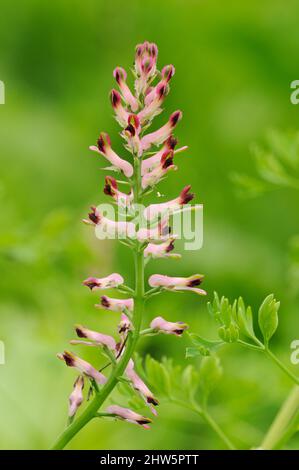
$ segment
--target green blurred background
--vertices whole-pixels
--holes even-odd
[[[172,62],[177,70],[165,105],[166,111],[153,125],[159,126],[174,109],[183,109],[184,117],[176,132],[182,145],[189,144],[189,151],[179,157],[179,171],[161,184],[161,191],[174,198],[184,184],[191,184],[199,202],[204,203],[204,247],[198,252],[186,252],[181,261],[154,261],[146,271],[180,276],[202,271],[206,276],[205,287],[211,299],[214,290],[231,297],[241,296],[255,308],[269,292],[281,300],[280,327],[273,346],[282,359],[289,365],[290,342],[298,336],[298,296],[290,290],[288,241],[299,231],[298,210],[299,195],[291,190],[272,191],[256,199],[238,199],[229,176],[232,171],[250,172],[252,165],[249,149],[252,142],[262,141],[268,129],[296,129],[299,107],[290,104],[290,82],[298,78],[298,1],[268,0],[262,1],[171,0],[144,2],[54,0],[50,2],[2,0],[0,20],[0,79],[6,83],[6,104],[0,106],[1,205],[0,266],[1,271],[0,338],[5,343],[7,364],[0,366],[0,447],[4,449],[47,449],[65,425],[68,397],[75,375],[74,371],[65,368],[55,357],[73,335],[72,324],[79,322],[101,331],[112,333],[118,320],[117,314],[95,310],[93,306],[98,296],[85,290],[80,282],[89,275],[105,275],[116,270],[132,283],[132,261],[126,248],[112,241],[99,242],[81,222],[90,204],[104,202],[101,166],[88,149],[103,129],[112,135],[116,150],[121,151],[120,129],[113,119],[108,94],[114,83],[111,70],[118,64],[128,69],[132,65],[135,44],[147,40],[156,42],[159,47],[159,67]],[[225,375],[213,397],[211,413],[239,447],[247,448],[258,444],[291,386],[290,382],[265,357],[231,346],[220,352]],[[224,445],[197,417],[184,410],[166,404],[160,407],[159,418],[148,433],[124,422],[93,422],[76,437],[68,447],[75,449],[221,449]],[[212,338],[216,337],[215,325],[206,312],[206,301],[191,294],[179,296],[169,293],[150,301],[144,325],[159,313],[174,321],[180,319],[187,321],[193,331]],[[183,364],[187,338],[161,337],[143,340],[139,351],[159,358],[166,355]],[[289,443],[290,448],[299,447],[296,438]],[[95,355],[88,349],[84,357],[92,359]]]

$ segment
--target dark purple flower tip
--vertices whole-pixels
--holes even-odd
[[[82,338],[86,338],[87,337],[82,326],[81,325],[77,325],[75,326],[75,330],[76,332],[78,337]]]
[[[173,76],[175,72],[175,70],[174,66],[170,64],[171,65],[164,66],[161,72],[162,78],[162,79],[167,81],[168,83],[170,80]]]
[[[105,185],[103,190],[105,194],[110,196],[114,196],[116,191],[118,187],[115,178],[114,178],[110,176],[106,176],[105,179]]]
[[[170,120],[171,127],[175,127],[178,122],[182,117],[182,112],[180,111],[175,111],[170,117],[169,122]]]
[[[166,150],[168,151],[164,152],[161,158],[161,165],[163,169],[166,169],[173,165],[174,152],[171,150]]]
[[[166,84],[162,83],[160,83],[157,87],[156,92],[159,99],[161,99],[166,96],[168,88]]]
[[[170,252],[174,250],[174,240],[171,240],[167,246],[165,250],[166,252],[166,253]]]
[[[108,134],[104,132],[102,132],[99,137],[97,141],[97,146],[100,152],[104,153],[105,154],[107,150],[107,146],[108,148],[111,144],[110,138]]]
[[[121,82],[122,81],[126,80],[126,77],[127,75],[125,71],[122,67],[116,67],[113,72],[113,75],[116,80],[116,81],[119,85]]]
[[[168,139],[167,139],[165,144],[168,149],[170,150],[174,150],[175,146],[177,145],[178,141],[172,134]]]
[[[120,105],[121,101],[121,96],[117,90],[113,89],[110,94],[111,102],[113,108],[117,108]]]
[[[152,420],[148,418],[143,417],[142,419],[138,419],[136,422],[140,425],[142,425],[147,424],[152,422]]]
[[[96,207],[97,206],[91,206],[91,211],[88,215],[88,217],[91,222],[96,225],[100,222],[100,214]]]
[[[100,303],[103,307],[108,308],[109,308],[110,304],[110,303],[107,296],[101,296]]]
[[[74,358],[72,354],[67,351],[63,351],[65,352],[61,354],[61,358],[65,361],[66,365],[70,367],[73,367],[75,362],[74,363]]]
[[[196,194],[190,193],[189,192],[191,188],[191,185],[186,185],[188,186],[184,187],[180,194],[179,198],[180,200],[180,204],[184,205],[185,204],[186,204],[192,200],[194,199],[195,195]]]
[[[147,403],[149,403],[155,406],[158,406],[159,405],[159,401],[154,397],[150,396],[148,397],[147,398]]]
[[[188,282],[187,287],[195,287],[201,285],[203,281],[204,277],[205,276],[198,276],[198,277],[193,279]]]
[[[83,281],[83,285],[89,287],[90,289],[91,290],[96,287],[100,287],[100,284],[97,278],[93,277],[90,277]]]

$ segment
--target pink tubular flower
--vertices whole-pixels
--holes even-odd
[[[70,418],[74,416],[76,413],[79,407],[82,403],[84,398],[82,393],[84,386],[84,377],[80,375],[81,376],[78,376],[74,384],[72,393],[70,394],[69,399],[69,412],[68,414]]]
[[[176,139],[171,135],[164,143],[160,150],[150,157],[142,161],[141,175],[142,174],[143,175],[150,171],[159,165],[162,157],[165,152],[170,151],[174,151],[175,147],[177,144],[177,139]]]
[[[180,322],[172,322],[166,321],[163,317],[159,316],[160,317],[157,317],[151,322],[150,327],[151,328],[157,332],[159,332],[167,334],[172,334],[177,336],[181,336],[186,329],[188,329],[188,325],[186,323]]]
[[[157,93],[157,89],[162,85],[165,85],[167,88],[169,82],[173,76],[175,72],[175,69],[173,65],[166,65],[168,66],[164,66],[161,72],[161,79],[159,83],[154,87],[151,90],[149,89],[146,94],[145,99],[145,105],[148,106],[155,98]]]
[[[144,189],[149,186],[153,186],[159,182],[168,172],[172,170],[176,170],[177,168],[173,163],[174,152],[172,150],[168,150],[161,156],[160,164],[151,171],[145,174],[142,178],[142,188]]]
[[[149,429],[151,428],[147,425],[152,422],[151,421],[150,419],[143,416],[127,408],[124,408],[117,405],[111,405],[105,410],[115,416],[130,423],[136,424],[141,426],[145,429]]]
[[[127,332],[131,329],[131,323],[128,317],[123,313],[122,312],[120,322],[118,326],[118,333],[122,336],[126,336]]]
[[[137,240],[141,242],[154,242],[154,243],[163,241],[164,240],[168,240],[170,237],[171,229],[168,222],[168,218],[163,218],[155,227],[151,228],[140,228],[137,232]]]
[[[155,411],[154,406],[157,406],[159,403],[152,393],[146,385],[134,370],[134,363],[132,359],[130,359],[125,372],[127,377],[132,383],[133,388],[140,393],[140,395],[144,398],[145,402],[149,405],[152,412],[155,416],[157,414],[156,409]]]
[[[147,150],[153,145],[160,145],[171,135],[173,130],[182,117],[182,111],[176,111],[172,113],[167,123],[158,130],[144,136],[141,140],[142,149]]]
[[[81,325],[76,325],[75,328],[77,334],[79,338],[85,338],[93,343],[87,343],[87,346],[88,345],[101,346],[105,346],[111,350],[115,350],[116,346],[116,343],[113,337],[97,332],[88,329]],[[71,344],[86,344],[84,341],[71,340]]]
[[[69,351],[65,351],[62,353],[57,354],[57,356],[60,360],[65,361],[66,365],[70,367],[76,368],[80,373],[85,375],[94,380],[100,385],[105,384],[107,380],[105,376],[98,371],[90,364]]]
[[[115,116],[117,121],[120,125],[121,127],[125,127],[127,123],[129,114],[125,109],[122,104],[122,100],[121,96],[117,90],[113,89],[110,94],[111,102],[113,108],[116,116]]]
[[[191,186],[189,185],[184,187],[179,196],[176,198],[167,202],[158,204],[152,204],[147,207],[144,212],[145,218],[149,220],[153,219],[161,215],[169,215],[178,210],[184,205],[190,202],[194,198],[194,194],[190,193]]]
[[[156,116],[161,113],[162,109],[160,107],[164,100],[167,94],[168,90],[167,84],[162,83],[155,87],[154,91],[155,95],[152,101],[147,105],[138,113],[138,117],[141,123],[142,124],[147,123],[146,122],[151,120]]]
[[[200,295],[206,295],[205,291],[197,287],[202,283],[204,276],[200,274],[196,274],[189,277],[171,277],[163,275],[158,274],[154,274],[149,278],[148,282],[151,287],[161,287],[167,289],[167,290],[178,291],[190,290]]]
[[[139,106],[137,100],[134,95],[133,95],[126,82],[127,75],[125,70],[121,67],[116,67],[113,72],[113,75],[119,87],[122,94],[124,100],[130,107],[133,112],[137,111]]]
[[[83,281],[83,285],[84,285],[90,288],[90,290],[115,288],[124,283],[124,279],[123,278],[120,274],[116,273],[113,273],[108,276],[103,278],[90,277]]]
[[[170,238],[169,240],[160,244],[149,243],[145,249],[144,252],[144,257],[147,258],[154,258],[152,259],[161,258],[170,258],[177,259],[181,257],[181,255],[176,253],[172,252],[174,248],[174,238]]]
[[[148,85],[156,75],[156,65],[158,53],[158,49],[155,43],[150,43],[146,41],[142,44],[137,45],[136,49],[135,62],[135,72],[137,77],[135,81],[135,89],[138,96],[146,91]]]
[[[99,137],[97,142],[97,146],[90,146],[89,149],[93,151],[97,152],[104,156],[114,167],[118,169],[127,177],[131,177],[133,174],[133,167],[130,163],[125,160],[121,158],[115,153],[111,147],[111,141],[109,135],[106,133],[102,132]]]
[[[107,296],[102,296],[100,299],[100,304],[95,305],[97,308],[109,310],[117,312],[132,312],[134,307],[134,301],[132,298],[128,299],[117,299],[111,298]]]
[[[104,193],[107,195],[112,196],[119,206],[123,208],[128,208],[131,206],[133,199],[134,196],[132,191],[128,194],[122,192],[118,190],[118,186],[116,180],[111,176],[106,176],[105,179]]]
[[[128,118],[128,124],[121,134],[123,138],[128,142],[125,146],[127,149],[129,151],[136,154],[140,157],[142,153],[141,143],[139,135],[141,130],[140,122],[138,116],[134,114],[130,114]]]
[[[104,235],[111,235],[112,237],[127,238],[134,238],[136,234],[135,224],[132,222],[118,221],[114,221],[104,217],[96,207],[92,205],[91,211],[88,215],[88,219],[83,219],[83,222],[89,225],[94,225],[97,238],[102,239]]]

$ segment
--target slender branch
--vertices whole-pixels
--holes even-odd
[[[299,410],[299,386],[295,386],[292,390],[280,409],[268,431],[260,447],[262,449],[268,450],[275,449],[279,447],[279,445],[283,444],[285,435],[289,433],[290,428],[289,426],[292,421],[298,416]]]
[[[225,433],[214,420],[206,409],[204,409],[197,404],[193,404],[175,399],[171,399],[171,402],[181,407],[186,408],[200,416],[211,428],[225,444],[230,450],[237,450],[233,444]]]
[[[200,415],[206,422],[211,427],[221,440],[225,443],[229,450],[236,450],[235,446],[232,443],[228,437],[223,431],[212,417],[206,410],[202,410]]]
[[[270,359],[290,378],[296,385],[299,385],[299,378],[290,371],[277,357],[274,353],[267,348],[266,350],[265,348],[265,352]]]

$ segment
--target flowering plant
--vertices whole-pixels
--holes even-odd
[[[205,291],[199,287],[203,280],[203,275],[197,274],[186,277],[171,277],[159,274],[152,275],[148,281],[151,289],[145,291],[145,261],[158,258],[180,257],[173,252],[176,235],[171,233],[170,218],[173,214],[182,211],[184,206],[194,198],[189,185],[183,188],[177,197],[167,202],[150,205],[140,212],[139,208],[143,200],[168,173],[176,169],[174,162],[175,155],[188,147],[176,149],[177,141],[173,134],[174,129],[183,116],[181,111],[173,112],[165,124],[159,129],[149,133],[145,133],[155,117],[162,112],[162,105],[169,91],[169,83],[175,72],[173,65],[166,65],[160,73],[157,68],[158,49],[155,44],[145,42],[137,46],[136,51],[134,71],[135,79],[135,94],[131,91],[127,83],[127,74],[123,68],[117,67],[113,73],[120,91],[113,89],[110,95],[115,116],[122,129],[121,135],[125,142],[125,148],[132,154],[132,163],[118,155],[113,149],[110,137],[107,133],[101,133],[95,146],[89,148],[106,159],[112,165],[109,169],[120,173],[124,179],[118,180],[111,176],[105,178],[104,193],[113,198],[121,214],[126,216],[124,220],[113,220],[106,216],[100,208],[93,205],[87,219],[83,221],[94,228],[96,237],[103,238],[103,234],[113,234],[132,250],[135,262],[135,288],[128,287],[120,274],[114,273],[101,278],[89,277],[82,283],[91,290],[115,289],[130,296],[125,299],[113,298],[102,295],[96,307],[120,313],[121,317],[118,327],[119,337],[117,341],[112,337],[89,329],[81,325],[76,325],[75,330],[80,339],[71,341],[71,345],[82,344],[98,348],[107,356],[111,370],[109,375],[105,373],[68,350],[58,354],[58,358],[79,372],[69,399],[69,417],[68,426],[54,444],[54,449],[61,449],[92,419],[98,417],[113,417],[148,428],[151,419],[132,410],[118,405],[111,405],[101,412],[102,406],[119,383],[130,385],[144,400],[154,415],[159,402],[145,382],[138,374],[132,357],[140,338],[145,335],[166,334],[181,336],[189,326],[181,321],[172,322],[160,316],[152,320],[148,328],[141,330],[145,304],[151,296],[159,294],[164,290],[175,292],[188,291],[205,296]],[[90,383],[89,396],[93,393],[93,398],[82,413],[77,417],[77,411],[84,401],[83,390],[86,380]],[[126,194],[119,189],[121,184],[130,185],[130,191]],[[160,148],[152,151],[155,146]]]

